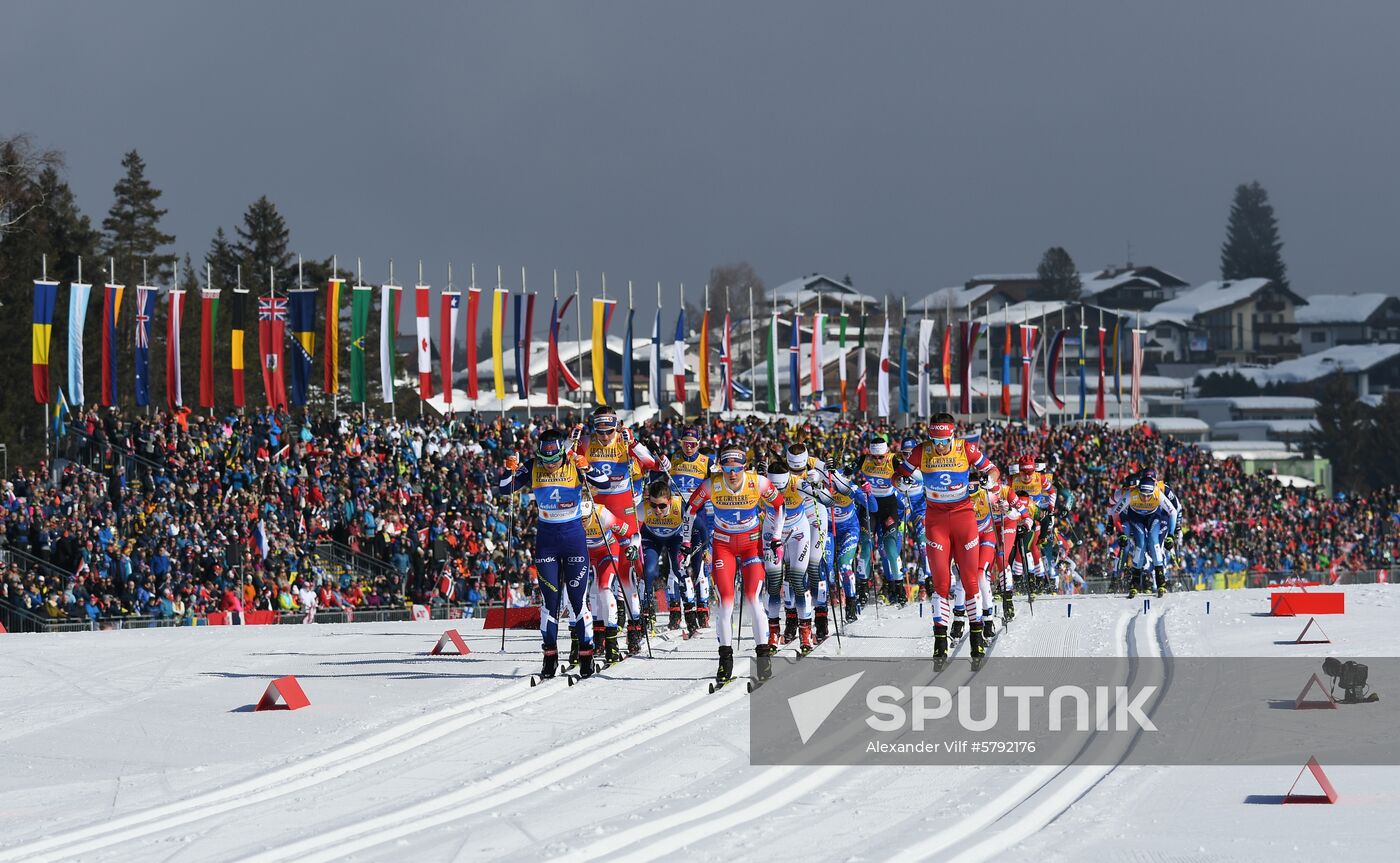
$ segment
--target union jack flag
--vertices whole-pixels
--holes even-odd
[[[286,320],[288,316],[288,300],[284,297],[259,297],[259,320]]]
[[[139,310],[135,318],[136,323],[135,340],[137,348],[149,348],[149,323],[151,319],[151,314]]]

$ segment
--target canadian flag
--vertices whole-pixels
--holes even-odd
[[[416,331],[417,341],[417,364],[420,381],[420,398],[425,401],[433,396],[431,374],[431,352],[429,326],[430,308],[430,286],[421,284],[415,286]]]

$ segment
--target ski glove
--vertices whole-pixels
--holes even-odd
[[[1174,548],[1175,544],[1175,538],[1169,534],[1163,541],[1163,545],[1165,549],[1170,550]]]
[[[638,557],[638,550],[636,546],[630,543],[624,546],[624,555],[628,561],[635,561]]]

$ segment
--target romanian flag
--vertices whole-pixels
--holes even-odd
[[[233,299],[231,311],[231,361],[233,401],[235,407],[241,408],[245,406],[244,370],[245,366],[245,353],[244,348],[249,290],[235,289],[233,293]]]
[[[315,348],[315,289],[300,289],[289,292],[289,313],[292,338],[292,403],[303,407],[308,400],[312,359]]]
[[[616,301],[594,298],[593,305],[591,364],[595,401],[596,405],[607,405],[606,390],[606,333]]]
[[[498,287],[494,292],[492,310],[492,358],[495,394],[497,399],[504,403],[506,396],[503,360],[504,323],[505,318],[504,303],[508,291]]]
[[[710,407],[709,374],[709,311],[707,307],[703,313],[699,341],[698,383],[700,406],[702,410],[708,411]]]
[[[181,358],[181,343],[180,339],[186,291],[176,289],[168,292],[167,297],[166,383],[167,393],[167,406],[172,412],[183,405]]]
[[[466,334],[467,367],[468,373],[466,383],[468,397],[474,401],[478,398],[478,390],[477,371],[478,359],[477,355],[478,311],[481,292],[478,288],[473,287],[468,290]]]
[[[372,286],[358,285],[352,289],[352,339],[350,347],[350,397],[353,402],[363,403],[367,400],[366,383],[366,367],[365,344],[373,291]]]
[[[53,321],[58,283],[39,280],[34,281],[34,291],[32,343],[33,383],[34,396],[37,404],[46,405],[50,402],[49,362]]]
[[[326,310],[324,373],[324,392],[331,395],[338,394],[339,366],[338,360],[339,342],[340,297],[345,279],[331,278],[328,284],[328,292]]]
[[[220,290],[211,288],[201,289],[201,342],[199,406],[205,408],[213,408],[215,400],[214,363],[214,339]]]
[[[124,285],[106,284],[104,288],[104,297],[101,347],[102,373],[102,382],[101,405],[112,406],[117,402],[117,376],[116,347],[117,327]]]

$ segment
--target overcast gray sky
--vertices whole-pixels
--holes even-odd
[[[978,273],[1032,271],[1047,245],[1064,245],[1084,269],[1132,259],[1164,267],[1195,283],[1214,277],[1234,185],[1258,178],[1278,210],[1291,280],[1300,292],[1398,289],[1393,249],[1400,234],[1397,2],[1149,2],[671,3],[63,2],[9,2],[0,34],[0,135],[23,131],[67,153],[69,176],[82,207],[98,221],[110,205],[122,151],[137,148],[161,190],[178,251],[201,257],[217,225],[230,231],[252,199],[266,193],[286,215],[295,248],[310,256],[364,257],[367,280],[382,281],[391,255],[405,283],[420,256],[437,286],[450,259],[459,285],[471,261],[482,271],[503,263],[514,287],[522,263],[543,292],[551,269],[582,270],[586,289],[606,271],[611,292],[632,278],[652,297],[658,280],[695,298],[712,264],[748,258],[771,286],[808,272],[849,273],[866,293],[919,295]]]

